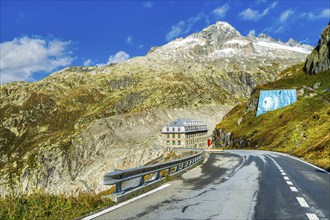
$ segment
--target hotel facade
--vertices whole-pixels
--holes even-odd
[[[167,151],[173,148],[203,148],[208,146],[207,124],[204,122],[196,119],[184,118],[178,118],[164,126],[161,133],[162,133],[163,141],[162,145]]]

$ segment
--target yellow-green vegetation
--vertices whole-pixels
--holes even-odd
[[[177,152],[173,151],[169,152],[171,153],[166,154],[165,159],[164,157],[164,161],[168,161],[175,160],[186,157],[194,155],[199,152],[197,151],[198,152],[192,151],[186,151],[181,152],[179,151]]]
[[[330,70],[314,75],[307,75],[302,69],[304,65],[300,64],[283,71],[276,81],[256,87],[249,101],[242,104],[230,111],[223,121],[215,127],[225,132],[231,132],[231,138],[243,140],[242,144],[236,144],[230,147],[241,148],[243,147],[248,148],[270,150],[288,153],[302,158],[320,167],[330,170],[330,86]],[[281,109],[269,112],[260,116],[256,117],[256,108],[251,108],[251,103],[259,97],[260,90],[267,90],[269,89],[297,89],[299,95],[296,103]],[[311,89],[315,84],[320,82],[321,86],[314,91]],[[239,118],[242,118],[242,123],[237,123]]]
[[[73,219],[89,214],[90,212],[110,206],[114,204],[109,198],[102,197],[102,194],[94,195],[96,194],[89,194],[85,193],[78,196],[71,196],[51,195],[43,192],[39,192],[34,194],[17,196],[17,197],[12,196],[0,197],[0,219],[14,220],[21,219]]]

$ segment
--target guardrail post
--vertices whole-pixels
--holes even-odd
[[[157,171],[156,174],[155,180],[161,179],[160,178],[160,171]]]
[[[171,173],[171,168],[168,168],[168,175],[172,174]]]
[[[144,185],[145,181],[144,180],[144,176],[145,175],[141,176],[139,185],[141,186]]]
[[[174,173],[178,171],[179,171],[179,165],[176,165],[175,168]]]
[[[120,183],[116,183],[116,191],[114,192],[118,193],[121,193],[122,192],[121,187],[121,183],[123,182],[118,182]]]

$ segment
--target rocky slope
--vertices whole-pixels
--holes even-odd
[[[330,65],[326,68],[328,60],[328,56],[323,56],[316,51],[329,51],[330,43],[321,39],[329,39],[329,25],[323,33],[319,44],[308,57],[305,63],[299,65],[295,65],[283,71],[278,77],[276,81],[262,85],[257,86],[253,91],[251,96],[248,101],[236,107],[227,114],[224,120],[217,125],[213,135],[215,145],[219,147],[264,149],[285,152],[304,158],[310,162],[329,170],[330,170],[329,160],[330,154],[330,73]],[[277,89],[297,89],[298,101],[292,105],[275,111],[268,112],[260,116],[256,117],[256,112],[260,90]],[[309,65],[311,60],[316,62],[312,69],[318,71],[310,75],[303,71]]]
[[[319,41],[317,46],[307,58],[305,64],[304,69],[306,73],[311,74],[316,74],[323,71],[330,69],[330,22],[327,27],[324,30]]]
[[[100,67],[69,67],[42,80],[34,83],[17,82],[0,85],[0,191],[2,195],[10,192],[19,193],[41,188],[54,194],[79,192],[84,190],[99,191],[103,187],[101,183],[104,172],[112,171],[116,168],[127,168],[140,165],[160,155],[162,151],[160,144],[160,130],[164,124],[176,117],[193,117],[207,121],[210,129],[229,110],[231,105],[241,102],[250,92],[255,85],[273,80],[284,67],[303,60],[310,50],[308,46],[290,42],[283,43],[264,35],[248,38],[243,36],[227,23],[219,22],[199,32],[183,39],[178,39],[161,47],[153,48],[145,57],[137,57],[115,65]]]

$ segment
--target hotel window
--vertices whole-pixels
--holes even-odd
[[[181,141],[178,141],[178,145],[181,145]]]
[[[172,134],[172,138],[175,138],[175,134]]]
[[[168,144],[166,145],[170,145],[170,141],[165,142]]]
[[[176,142],[174,141],[172,141],[172,145],[176,145]]]
[[[170,134],[167,134],[167,138],[170,138]]]
[[[167,128],[167,131],[169,131],[169,128]]]
[[[179,126],[178,131],[180,131],[180,127]]]
[[[178,138],[181,138],[181,136],[182,135],[178,134]]]

